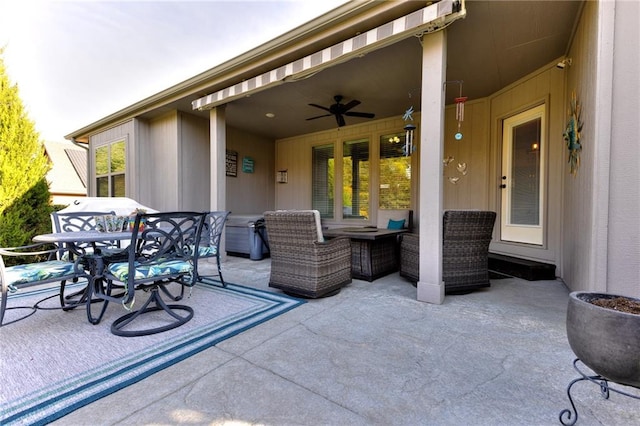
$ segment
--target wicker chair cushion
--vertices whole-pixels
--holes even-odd
[[[142,265],[137,262],[135,264],[135,280],[143,280],[151,278],[166,276],[174,276],[178,274],[188,274],[193,272],[194,268],[192,263],[188,261],[178,260],[167,261],[147,264]],[[122,282],[126,283],[129,275],[129,266],[128,262],[119,262],[109,264],[107,268],[109,273]]]
[[[5,268],[5,278],[8,286],[13,286],[19,284],[35,283],[55,280],[74,275],[75,271],[75,267],[74,263],[56,260],[34,263],[13,266]],[[82,272],[82,266],[79,264],[80,272]]]

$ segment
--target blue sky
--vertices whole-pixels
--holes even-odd
[[[122,1],[1,0],[0,5],[0,46],[5,48],[4,59],[10,81],[18,86],[21,98],[42,139],[62,141],[64,136],[97,120],[237,56],[274,38],[342,4],[346,0],[232,1]]]

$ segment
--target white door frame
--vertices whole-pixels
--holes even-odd
[[[500,240],[541,246],[544,244],[545,228],[546,190],[545,186],[547,169],[546,165],[547,139],[546,134],[547,130],[546,105],[542,104],[503,120],[503,130],[501,204],[501,227]],[[527,173],[525,168],[518,171],[526,173],[514,173],[513,162],[515,153],[522,154],[522,146],[518,152],[514,151],[514,144],[513,137],[515,129],[534,120],[540,120],[539,139],[536,146],[532,142],[528,153],[534,160],[534,168],[533,173]],[[537,185],[538,199],[537,224],[533,215],[530,224],[514,213],[517,206],[513,205],[514,195],[528,188],[522,186],[532,184]],[[534,181],[528,180],[532,178],[536,179]]]

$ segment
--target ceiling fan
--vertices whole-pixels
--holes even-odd
[[[358,100],[353,100],[346,104],[342,104],[341,102],[343,98],[341,95],[335,95],[334,99],[336,103],[327,108],[323,106],[311,103],[307,105],[326,110],[329,114],[326,114],[309,118],[306,120],[313,120],[319,118],[335,115],[338,126],[341,127],[345,125],[345,121],[344,116],[368,118],[374,118],[375,114],[371,113],[348,111],[362,103]]]

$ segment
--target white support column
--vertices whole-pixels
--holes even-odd
[[[213,211],[226,210],[226,127],[225,104],[210,110],[210,206],[209,210]],[[226,240],[224,232],[220,241],[220,257],[222,261],[226,260]]]
[[[225,210],[226,202],[226,129],[225,106],[223,105],[210,110],[210,211]]]
[[[444,300],[444,285],[442,281],[442,222],[443,200],[443,174],[442,167],[444,132],[444,97],[443,84],[446,79],[446,35],[443,30],[423,36],[422,75],[421,135],[419,150],[421,169],[420,168],[419,225],[420,244],[419,251],[419,280],[417,284],[417,300],[430,303],[441,304]]]

